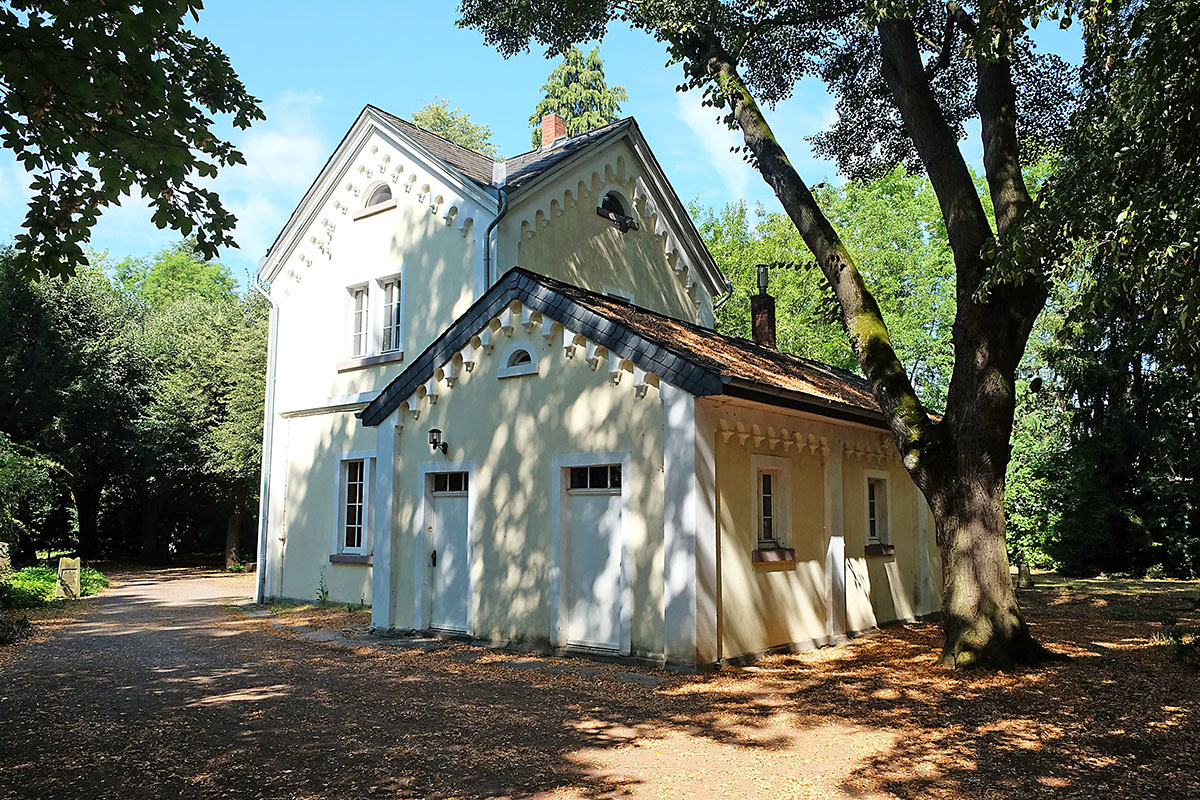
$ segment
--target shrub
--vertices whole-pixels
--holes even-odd
[[[8,645],[32,635],[33,631],[33,626],[28,617],[10,612],[0,612],[0,646]]]
[[[1187,666],[1200,673],[1200,629],[1170,626],[1163,630],[1159,636],[1160,640],[1172,648],[1176,657]]]
[[[11,578],[11,583],[0,587],[0,607],[9,608],[32,608],[40,606],[54,599],[55,587],[57,580],[57,568],[46,565],[34,565],[15,571]],[[92,567],[83,567],[80,577],[81,595],[86,596],[96,594],[109,586],[108,578]]]

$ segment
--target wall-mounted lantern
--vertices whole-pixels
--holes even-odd
[[[448,447],[447,443],[442,440],[442,430],[433,427],[429,432],[429,442],[434,452],[441,451],[444,456],[447,453]]]

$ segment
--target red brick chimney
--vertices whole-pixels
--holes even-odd
[[[750,296],[751,306],[752,339],[759,344],[776,350],[776,330],[775,301],[773,297],[767,293],[768,283],[768,270],[767,265],[759,265],[757,279],[759,294]]]
[[[541,144],[542,147],[548,147],[557,139],[566,135],[567,131],[565,119],[556,113],[552,113],[543,116],[541,120],[542,139]]]

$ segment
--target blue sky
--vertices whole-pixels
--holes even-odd
[[[485,45],[478,32],[457,29],[455,2],[364,2],[344,5],[297,0],[286,4],[209,0],[196,29],[224,49],[249,90],[263,102],[268,119],[243,132],[230,133],[247,157],[247,166],[224,171],[217,181],[218,192],[239,220],[236,236],[242,249],[226,251],[222,258],[241,278],[250,274],[313,178],[364,105],[371,103],[404,117],[438,95],[493,129],[493,140],[506,156],[529,150],[528,118],[540,97],[539,88],[554,65],[538,50],[506,61]],[[630,95],[621,113],[635,116],[680,196],[716,206],[741,199],[777,210],[779,206],[760,177],[728,149],[740,140],[716,121],[715,111],[701,107],[698,96],[675,93],[682,76],[678,67],[667,67],[664,47],[645,34],[614,26],[600,47],[609,83],[624,86]],[[769,114],[774,129],[809,184],[837,178],[832,164],[813,157],[804,139],[835,119],[834,102],[817,80],[800,83],[794,97]],[[144,206],[135,200],[105,212],[93,235],[93,246],[117,258],[152,254],[178,237],[153,227]],[[27,179],[9,152],[0,151],[0,241],[18,232],[28,194]],[[1079,47],[1076,37],[1041,28],[1040,44],[1077,63]],[[978,141],[972,136],[963,147],[969,159],[978,162]]]

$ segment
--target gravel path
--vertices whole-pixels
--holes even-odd
[[[388,651],[320,644],[225,607],[247,602],[254,578],[190,568],[118,576],[112,589],[91,601],[90,609],[40,642],[24,644],[0,670],[0,798],[236,798],[713,796],[731,788],[740,797],[773,797],[782,786],[763,777],[786,766],[769,762],[789,740],[785,718],[768,725],[762,708],[752,724],[725,725],[686,699],[671,700],[672,686],[692,680],[678,675],[631,683],[629,667],[528,669],[527,659],[456,645],[439,652]],[[821,765],[818,781],[798,788],[794,760],[788,764],[788,795],[832,796],[857,760],[843,745],[853,728],[815,731],[804,747],[807,761]],[[756,767],[730,784],[729,761],[738,755]],[[762,750],[752,758],[745,748],[755,745]]]

